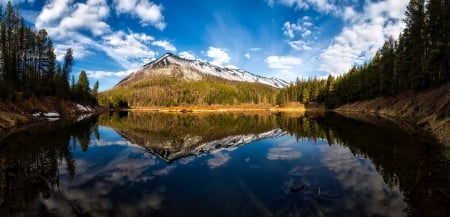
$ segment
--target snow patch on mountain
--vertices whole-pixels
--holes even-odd
[[[289,85],[286,81],[276,78],[269,78],[253,74],[244,70],[240,69],[221,67],[205,62],[198,60],[190,60],[182,58],[170,53],[167,53],[161,57],[143,66],[143,68],[131,74],[117,84],[116,87],[121,86],[132,81],[137,81],[141,76],[158,75],[174,75],[174,73],[181,73],[184,78],[188,80],[201,80],[205,74],[206,75],[213,76],[232,81],[249,82],[255,82],[265,84],[277,88],[281,88]],[[181,68],[181,72],[176,72],[176,70],[172,70],[172,66]]]

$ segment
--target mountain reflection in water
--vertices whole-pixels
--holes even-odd
[[[351,216],[448,216],[450,171],[448,150],[438,145],[428,144],[395,127],[381,127],[334,115],[307,115],[220,113],[214,114],[124,113],[109,113],[72,123],[64,121],[39,124],[23,132],[10,135],[0,141],[0,216]]]

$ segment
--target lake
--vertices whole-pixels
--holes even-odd
[[[313,114],[301,115],[278,113],[257,114],[231,113],[197,114],[136,112],[121,112],[81,118],[74,121],[62,120],[37,124],[24,131],[3,137],[0,141],[0,216],[216,216],[450,216],[450,150],[435,144],[428,137],[409,132],[390,123],[373,117],[367,123],[334,114]]]

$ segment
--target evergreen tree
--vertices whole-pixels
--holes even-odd
[[[84,102],[88,102],[91,98],[90,92],[89,81],[85,72],[86,71],[81,71],[79,75],[79,77],[74,89],[75,94],[75,99],[78,101]]]

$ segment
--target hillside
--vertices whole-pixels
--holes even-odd
[[[12,129],[23,126],[25,127],[32,123],[43,120],[56,120],[60,118],[74,117],[81,114],[92,113],[100,110],[100,107],[95,108],[78,104],[68,100],[63,100],[56,97],[31,97],[30,99],[24,100],[18,100],[13,103],[8,101],[0,100],[0,137],[2,137]]]
[[[360,113],[380,115],[396,121],[405,121],[411,123],[415,123],[423,130],[430,132],[438,139],[440,143],[444,144],[450,147],[450,82],[445,83],[445,84],[422,91],[411,91],[391,97],[380,97],[375,99],[347,104],[336,108],[335,111],[339,113]],[[355,117],[355,115],[350,115],[351,117]]]
[[[286,82],[280,79],[270,78],[254,75],[243,70],[218,67],[208,63],[195,60],[189,60],[181,58],[172,54],[166,54],[160,58],[147,64],[140,70],[131,74],[118,83],[113,89],[100,93],[99,98],[99,104],[114,107],[125,107],[173,106],[188,105],[215,105],[219,104],[224,105],[249,104],[275,104],[278,88],[286,86]]]

